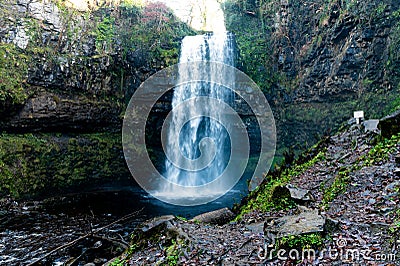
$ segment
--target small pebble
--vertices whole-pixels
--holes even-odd
[[[368,202],[371,206],[372,205],[376,203],[376,200],[372,198],[371,199],[370,198]]]

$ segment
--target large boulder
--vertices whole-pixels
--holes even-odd
[[[400,132],[400,110],[397,110],[397,111],[381,119],[378,126],[381,131],[382,136],[388,138]]]
[[[133,244],[140,249],[148,246],[149,242],[161,244],[165,246],[169,246],[172,240],[181,239],[185,241],[189,240],[188,235],[182,230],[176,217],[172,215],[166,215],[164,216],[156,217],[148,220],[139,225],[132,235],[132,244]]]
[[[308,210],[308,209],[296,215],[292,215],[286,216],[266,222],[264,226],[264,233],[266,237],[267,242],[271,243],[275,243],[275,240],[283,237],[300,235],[314,233],[320,233],[324,232],[325,225],[326,221],[325,217],[321,216],[318,212],[318,210]]]
[[[295,203],[303,204],[312,201],[314,201],[314,198],[310,191],[305,189],[299,188],[291,184],[287,184],[286,186],[277,186],[274,190],[272,196],[272,200],[276,201],[283,198],[290,198],[297,202]]]

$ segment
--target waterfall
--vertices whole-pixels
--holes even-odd
[[[165,168],[163,176],[171,183],[187,187],[195,187],[204,185],[214,181],[221,175],[225,168],[229,159],[231,150],[229,136],[225,127],[219,122],[224,119],[220,113],[218,102],[232,103],[234,95],[230,88],[225,87],[219,84],[201,81],[208,76],[213,80],[230,81],[233,85],[235,77],[228,77],[228,73],[224,73],[213,68],[212,64],[201,69],[190,67],[190,62],[205,61],[222,63],[233,66],[235,53],[233,34],[226,32],[213,34],[209,33],[204,35],[188,36],[183,39],[181,49],[178,81],[190,80],[194,82],[185,83],[179,82],[174,89],[172,104],[171,118],[166,139],[166,153],[168,157],[165,161]],[[164,185],[159,189],[159,193],[166,195],[188,197],[205,196],[203,195],[175,195],[172,186]],[[196,104],[196,99],[203,96],[217,99],[207,106],[203,104]],[[188,104],[181,104],[190,99],[194,99]],[[208,145],[211,141],[214,145]]]
[[[243,188],[252,190],[260,185],[274,158],[276,139],[275,121],[267,100],[257,85],[246,75],[234,67],[235,51],[234,35],[226,32],[220,32],[196,36],[188,36],[183,39],[179,64],[164,69],[156,73],[141,84],[132,97],[125,112],[122,133],[124,155],[131,173],[140,186],[152,196],[166,203],[183,206],[194,206],[210,203],[221,197],[232,199],[241,192]],[[171,95],[172,91],[172,109],[165,118],[161,130],[161,143],[166,157],[163,166],[156,168],[146,150],[146,127],[150,115],[154,107],[161,98],[168,99]],[[254,121],[259,125],[251,133],[253,137],[260,136],[258,158],[249,167],[250,143],[248,128]],[[248,188],[244,182],[249,177],[245,176],[246,169],[254,170]],[[246,120],[241,119],[246,115]]]

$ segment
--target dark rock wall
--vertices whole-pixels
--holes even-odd
[[[27,70],[22,80],[27,95],[25,100],[12,106],[6,100],[0,103],[0,128],[10,131],[34,131],[53,130],[63,126],[65,130],[84,131],[108,130],[119,126],[124,106],[135,89],[154,72],[168,64],[166,57],[172,57],[176,63],[180,41],[175,34],[173,43],[153,43],[134,29],[141,23],[139,8],[118,6],[82,11],[68,8],[50,1],[23,0],[3,1],[0,6],[5,15],[0,18],[0,42],[17,46],[16,50],[28,56]],[[255,1],[253,7],[261,3],[257,10],[263,18],[270,47],[263,52],[272,56],[259,70],[266,71],[266,64],[280,76],[267,94],[273,105],[297,102],[333,102],[360,96],[365,93],[393,90],[397,87],[397,58],[392,58],[395,35],[400,35],[396,28],[399,18],[397,1],[350,1],[338,0],[326,1]],[[148,48],[155,45],[160,47],[156,57]],[[190,32],[181,31],[181,37]],[[285,120],[277,114],[277,120]]]
[[[161,68],[177,62],[181,37],[195,33],[177,20],[166,7],[154,4],[149,9],[109,4],[105,7],[74,9],[68,8],[59,1],[45,0],[0,0],[0,66],[0,131],[17,132],[82,132],[119,131],[125,106],[135,89],[147,78]],[[262,87],[272,106],[277,123],[279,149],[301,143],[309,144],[330,127],[335,129],[357,109],[364,109],[368,118],[377,118],[389,110],[400,106],[398,92],[400,57],[397,52],[400,45],[400,2],[392,0],[376,1],[329,0],[299,1],[251,1],[243,0],[230,3],[248,2],[244,11],[242,3],[232,12],[225,6],[227,27],[236,34],[244,71]],[[154,134],[162,124],[162,118],[169,109],[169,94],[154,109],[162,115],[151,118],[154,122],[149,131]],[[257,136],[258,132],[250,118],[245,117],[249,125],[250,134]],[[152,23],[161,17],[164,23]]]
[[[279,70],[291,81],[289,93],[292,100],[301,102],[320,101],[331,101],[337,98],[346,98],[350,94],[359,94],[381,90],[390,90],[398,84],[393,84],[389,67],[390,51],[391,40],[396,32],[395,26],[400,21],[397,12],[399,5],[398,1],[376,1],[372,0],[364,1],[355,1],[334,0],[330,1],[282,1],[275,19],[272,37],[274,42],[275,62]]]
[[[6,14],[0,18],[0,44],[26,56],[26,71],[18,69],[23,77],[20,81],[23,85],[25,95],[24,100],[14,104],[0,99],[0,128],[9,131],[71,131],[88,132],[120,129],[124,106],[140,83],[158,70],[177,60],[179,44],[179,39],[191,32],[188,27],[184,26],[174,18],[166,7],[154,7],[166,13],[168,20],[168,26],[178,28],[173,33],[168,29],[156,29],[153,36],[151,25],[146,29],[146,24],[159,17],[149,18],[143,23],[143,10],[137,7],[112,6],[83,11],[70,8],[56,1],[20,0],[5,1],[1,0],[0,8]],[[155,37],[162,41],[156,42],[148,36],[143,36],[144,31],[151,37]]]
[[[256,1],[250,0],[227,1],[225,5],[227,28],[235,32],[241,56],[240,66],[262,89],[272,107],[277,126],[278,142],[278,154],[282,155],[284,149],[291,147],[295,150],[300,151],[316,142],[322,134],[333,132],[353,116],[353,111],[364,110],[367,118],[378,119],[400,107],[399,67],[400,63],[398,52],[400,48],[400,18],[399,1],[381,1],[371,0],[363,1],[341,0],[317,1],[271,0]]]
[[[85,190],[107,183],[117,184],[132,180],[124,159],[120,134],[125,106],[137,87],[153,73],[177,61],[181,38],[194,32],[175,17],[165,5],[151,5],[144,7],[120,5],[118,0],[104,1],[82,1],[79,7],[71,8],[66,6],[78,1],[38,0],[0,0],[0,109],[0,196],[8,195],[19,197],[56,194],[60,192]],[[161,16],[164,23],[158,24]],[[107,6],[97,6],[100,2]],[[156,131],[152,126],[150,132]]]

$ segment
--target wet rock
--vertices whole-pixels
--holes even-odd
[[[58,32],[60,31],[62,26],[60,13],[58,8],[56,4],[51,2],[47,3],[45,3],[42,1],[30,1],[28,5],[28,9],[27,11],[35,18],[46,23],[47,25],[51,27],[51,30]]]
[[[368,200],[368,204],[371,205],[375,204],[376,203],[376,199],[372,198]]]
[[[289,183],[286,187],[289,191],[290,193],[290,197],[293,199],[303,201],[313,201],[314,199],[314,198],[309,190],[304,189],[296,187],[290,184]]]
[[[275,200],[282,198],[291,198],[299,203],[302,203],[315,200],[314,199],[314,198],[309,190],[299,188],[291,184],[289,184],[285,186],[279,186],[275,188],[273,194],[272,198]]]
[[[328,218],[326,218],[325,229],[324,227],[325,231],[329,232],[333,232],[339,229],[339,221],[334,219]]]
[[[222,208],[217,210],[201,214],[194,217],[191,221],[196,221],[204,223],[217,224],[221,225],[226,223],[230,221],[230,220],[234,218],[234,214],[233,213],[230,209],[226,208]]]
[[[285,57],[293,57],[290,52],[283,51],[284,57],[276,52],[276,60],[281,66],[282,70],[287,76],[297,78],[299,85],[290,97],[295,101],[329,101],[334,98],[342,98],[348,100],[355,93],[372,92],[375,86],[389,87],[384,77],[384,68],[385,60],[381,60],[383,55],[387,56],[385,50],[390,44],[388,36],[390,29],[396,24],[388,18],[391,11],[397,10],[396,6],[388,6],[388,10],[376,16],[370,16],[376,11],[376,2],[367,0],[363,8],[355,8],[344,15],[342,11],[346,9],[340,2],[330,3],[319,1],[321,8],[326,8],[327,12],[323,12],[306,5],[291,5],[289,12],[291,19],[287,27],[288,31],[293,33],[291,42],[298,44],[304,44],[301,49],[305,52],[297,52],[291,60],[285,60]],[[278,38],[273,40],[283,46],[289,45],[289,41]],[[364,22],[371,19],[378,21],[375,25]],[[367,86],[364,81],[368,81]]]
[[[167,216],[162,216],[151,219],[145,222],[139,227],[141,231],[145,233],[149,231],[154,230],[165,225],[167,226],[171,226],[172,225],[171,223],[175,218],[175,216],[171,215],[165,215]]]
[[[247,225],[246,224],[246,229],[250,230],[252,233],[257,234],[263,234],[264,232],[264,222],[260,222],[262,223],[254,223]]]
[[[190,236],[191,243],[183,249],[188,253],[177,264],[194,265],[247,265],[251,264],[260,265],[265,264],[265,260],[259,260],[262,254],[254,251],[263,247],[273,248],[271,244],[279,237],[290,235],[313,233],[328,233],[332,240],[325,240],[323,246],[318,250],[342,247],[348,250],[355,248],[390,253],[387,243],[393,243],[393,234],[386,233],[395,218],[393,210],[398,206],[398,194],[393,194],[398,185],[398,181],[392,172],[399,167],[393,164],[393,156],[391,155],[381,164],[364,167],[351,173],[351,184],[331,202],[327,206],[324,213],[299,205],[297,209],[274,210],[263,213],[258,210],[243,215],[240,221],[220,226],[207,224],[189,223],[180,221],[176,227],[181,228]],[[358,159],[368,153],[371,147],[364,140],[372,134],[365,134],[358,129],[351,131],[342,132],[339,136],[332,136],[331,141],[326,148],[326,156],[341,161],[325,160],[312,166],[300,175],[292,177],[291,184],[311,190],[316,202],[310,202],[309,206],[321,206],[324,188],[329,187],[333,181],[336,173],[346,167],[361,163]],[[164,246],[152,245],[132,257],[131,261],[141,261],[134,265],[149,265],[150,261],[144,261],[148,257],[161,258]],[[313,261],[315,265],[342,265],[344,261],[327,258],[319,258]],[[280,196],[291,197],[288,187],[280,187],[275,192]],[[281,265],[283,261],[273,258],[267,260],[267,265]],[[357,146],[353,141],[357,136]],[[400,265],[398,260],[392,265]],[[366,265],[366,260],[360,264]]]
[[[298,235],[312,233],[319,233],[324,231],[326,220],[323,216],[319,215],[318,210],[308,210],[296,215],[286,216],[273,220],[269,223],[266,223],[264,227],[264,233],[267,237],[267,240],[274,243],[275,239],[291,235]]]
[[[147,246],[148,242],[159,243],[165,243],[169,242],[173,239],[178,239],[189,240],[188,236],[181,228],[175,216],[171,215],[165,215],[148,220],[143,223],[134,231],[132,239],[132,243],[135,243],[138,247],[142,247]]]
[[[28,34],[27,35],[27,30],[25,29],[25,25],[19,25],[21,26],[17,26],[15,33],[14,32],[15,36],[13,40],[13,43],[17,46],[22,49],[25,49],[28,45],[30,38]]]
[[[356,118],[352,118],[347,121],[347,125],[352,126],[350,125],[355,125],[357,121]]]
[[[112,128],[116,128],[120,126],[121,122],[117,115],[120,113],[120,108],[116,106],[112,103],[90,100],[82,96],[65,98],[64,96],[53,93],[42,93],[27,100],[25,105],[16,115],[4,120],[0,120],[0,126],[5,130],[18,132],[59,130],[61,127],[65,130],[91,132],[98,130],[106,130]]]
[[[397,111],[381,119],[378,126],[381,131],[382,136],[389,138],[394,135],[400,132],[400,110]]]
[[[348,15],[343,18],[342,23],[339,23],[337,27],[335,28],[334,35],[332,39],[332,42],[336,44],[340,42],[342,40],[347,37],[351,30],[356,26],[356,22],[354,18],[353,17]]]

